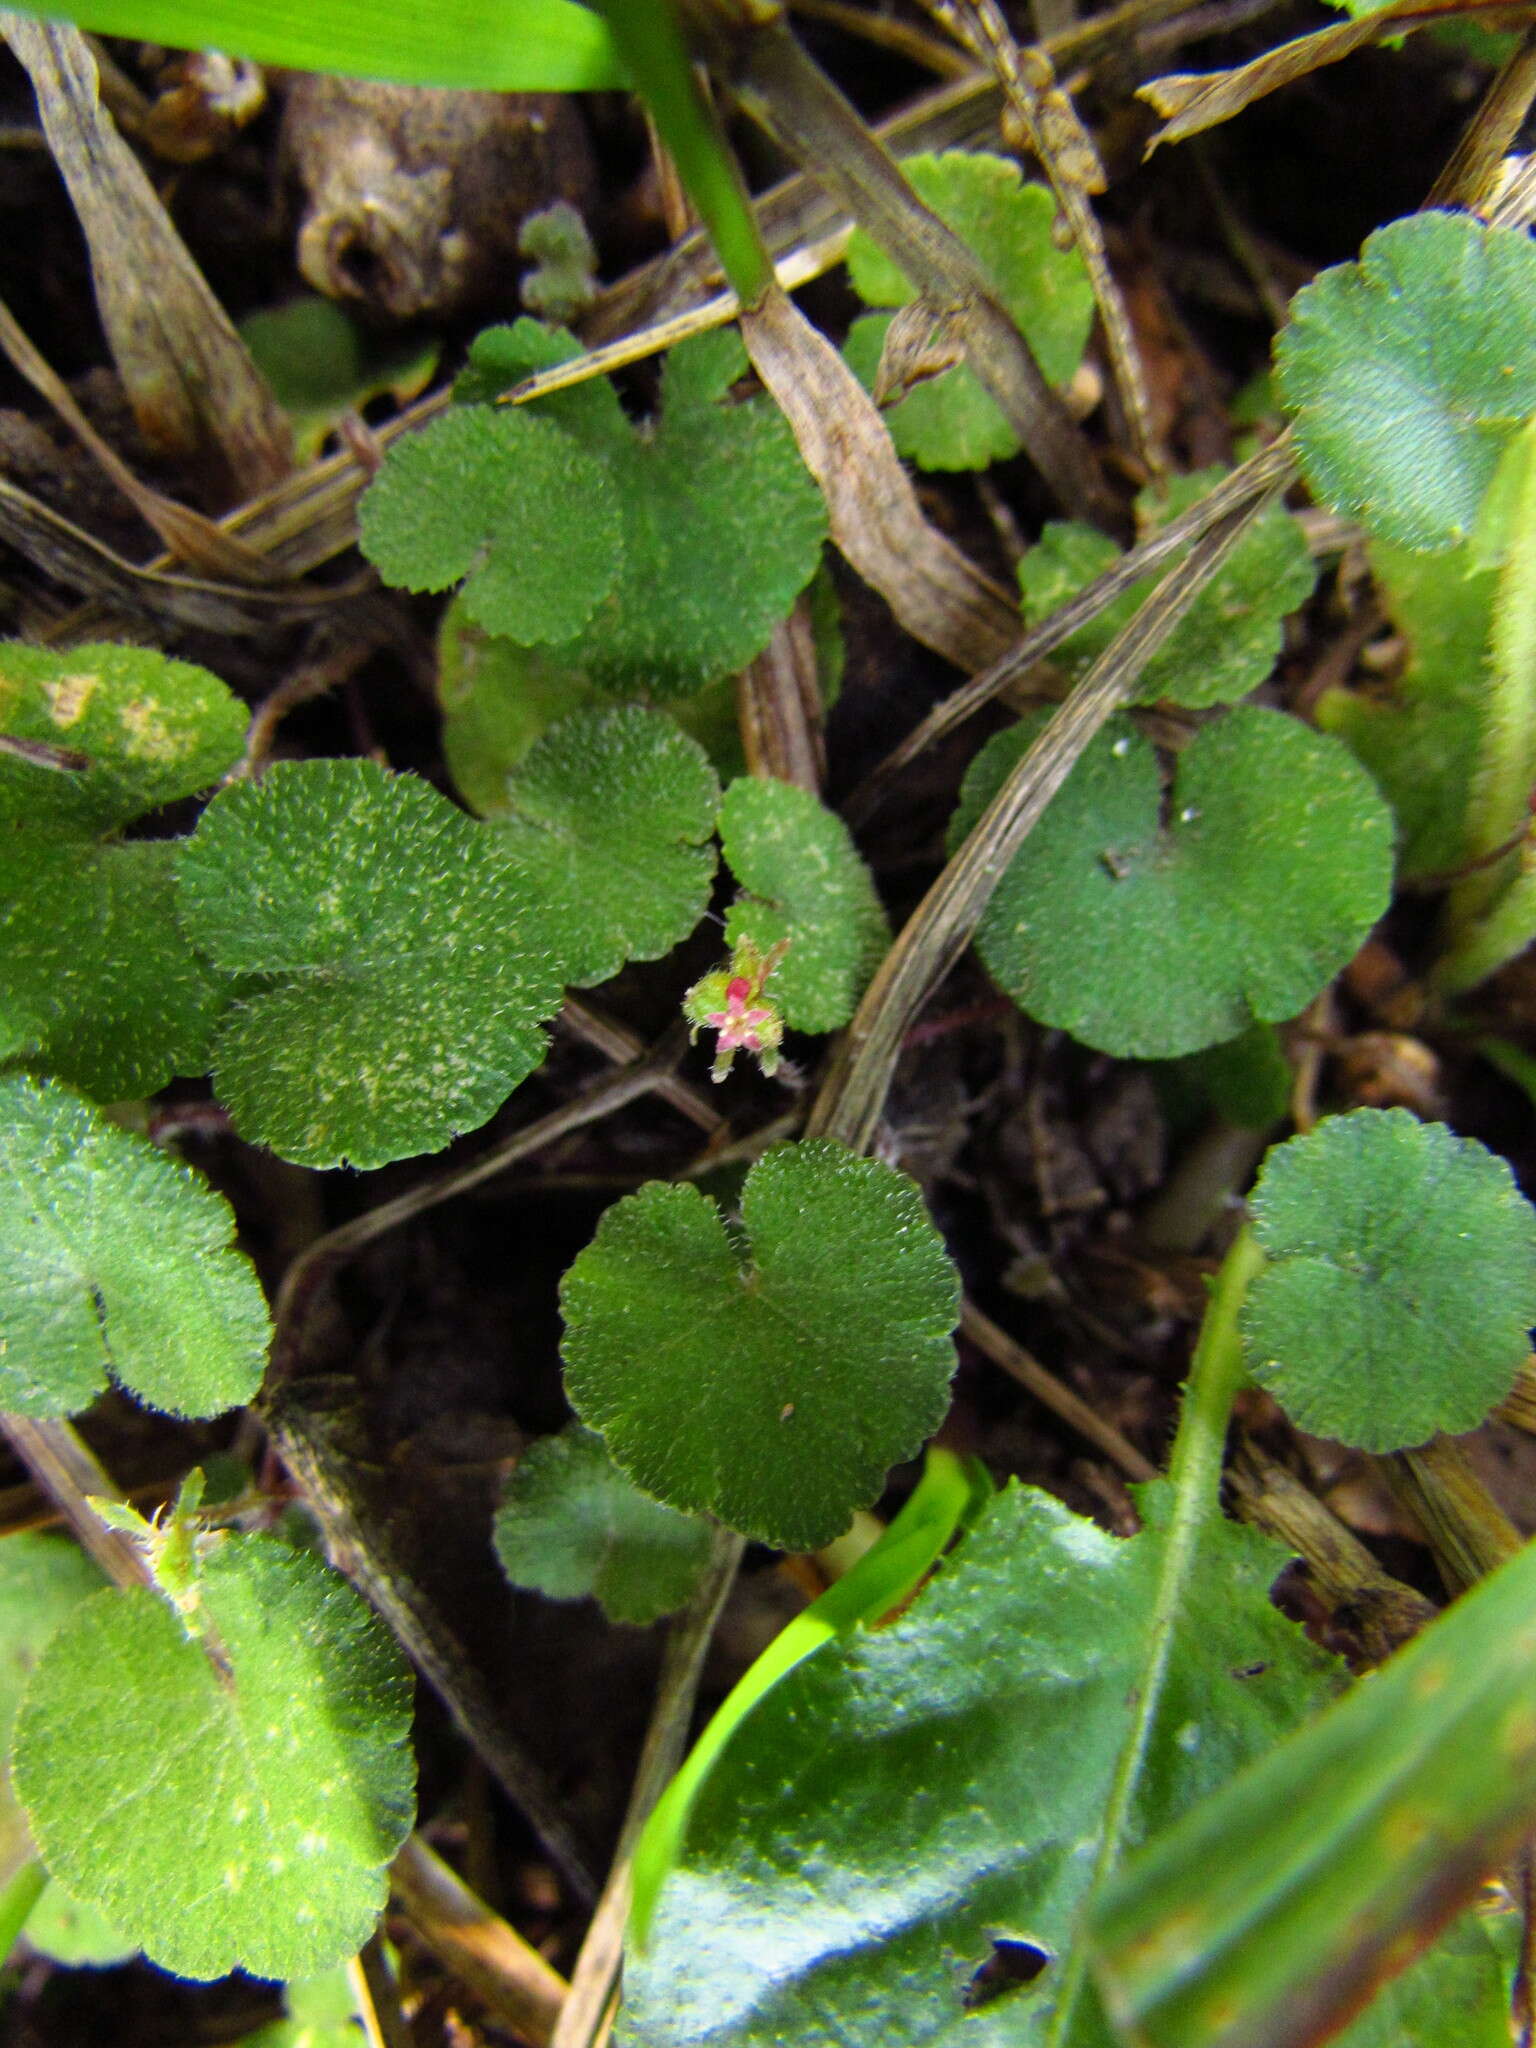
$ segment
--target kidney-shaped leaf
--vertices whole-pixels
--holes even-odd
[[[1061,249],[1053,237],[1056,203],[1045,186],[1025,182],[1015,161],[989,153],[952,151],[906,158],[902,167],[917,195],[970,245],[1035,353],[1046,379],[1056,385],[1069,381],[1081,361],[1093,316],[1092,287],[1076,248]],[[927,469],[979,468],[1019,452],[1019,438],[969,366],[962,363],[922,382],[890,408],[888,420],[897,449]],[[913,288],[898,267],[863,231],[856,231],[847,253],[851,280],[868,305],[896,307],[913,299]],[[878,314],[855,320],[846,345],[849,363],[864,382],[872,386],[891,318]]]
[[[1171,792],[1164,798],[1154,749],[1123,716],[1106,723],[1000,881],[978,929],[977,947],[994,978],[1027,1013],[1117,1057],[1171,1057],[1234,1037],[1255,1021],[1294,1017],[1351,957],[1387,905],[1391,884],[1392,817],[1368,776],[1340,744],[1273,710],[1243,706],[1201,730],[1178,758]],[[1035,737],[1040,719],[994,736],[970,770],[950,835],[956,845]]]
[[[266,1538],[227,1536],[201,1566],[201,1610],[228,1664],[222,1672],[156,1593],[105,1591],[79,1606],[49,1643],[21,1704],[13,1760],[14,1781],[44,1861],[74,1895],[95,1905],[163,1967],[194,1978],[214,1978],[238,1966],[272,1979],[311,1974],[351,1956],[371,1932],[386,1898],[386,1866],[411,1827],[410,1680],[395,1645],[358,1596],[317,1558]]]
[[[1475,1428],[1506,1395],[1530,1347],[1529,1330],[1536,1321],[1536,1216],[1502,1159],[1439,1124],[1421,1124],[1408,1111],[1364,1109],[1325,1122],[1269,1152],[1253,1197],[1254,1226],[1267,1263],[1248,1290],[1241,1319],[1246,1364],[1301,1428],[1360,1448],[1384,1451]]]
[[[510,1582],[560,1600],[595,1596],[611,1620],[645,1625],[685,1605],[710,1558],[710,1526],[699,1517],[683,1514],[641,1491],[613,1462],[600,1436],[576,1424],[531,1446],[513,1471],[495,1518],[494,1539],[498,1558]]]
[[[608,979],[629,959],[657,959],[688,935],[704,912],[716,865],[710,840],[720,797],[718,780],[702,748],[663,714],[637,705],[578,711],[547,732],[504,783],[502,801],[493,814],[495,826],[531,896],[543,904],[560,944],[567,981],[582,987]]]
[[[624,2039],[630,2048],[776,2048],[784,2042],[882,2048],[887,2044],[1039,2044],[1047,2038],[1145,1667],[1167,1547],[1170,1488],[1141,1490],[1149,1527],[1131,1540],[1115,1539],[1038,1489],[1013,1487],[996,1499],[958,1553],[897,1621],[832,1643],[790,1674],[737,1731],[701,1795],[681,1860],[662,1889],[648,1945],[626,1963]],[[1266,1748],[1330,1692],[1330,1664],[1267,1600],[1284,1554],[1264,1539],[1211,1515],[1175,1629],[1164,1692],[1138,1776],[1127,1832],[1133,1841],[1154,1830]],[[1038,1978],[968,2012],[969,1980],[994,1957],[994,1939],[1045,1962]],[[1073,2028],[1051,2040],[1105,2039]]]
[[[611,477],[603,464],[552,421],[517,409],[470,406],[456,408],[395,447],[359,506],[359,545],[386,581],[413,591],[438,591],[464,578],[463,604],[469,616],[487,629],[526,644],[563,640],[583,626],[617,580],[622,548],[620,517]]]
[[[224,984],[194,952],[176,923],[169,841],[119,841],[122,828],[161,805],[192,795],[213,783],[241,753],[247,712],[222,682],[206,671],[141,648],[98,645],[62,653],[7,644],[0,652],[0,731],[38,753],[0,751],[0,825],[7,842],[6,886],[0,894],[0,1054],[20,1054],[107,1101],[152,1092],[175,1075],[202,1072],[214,1017],[227,992]]]
[[[721,808],[720,831],[727,862],[749,896],[737,900],[728,914],[726,932],[732,946],[748,938],[764,953],[783,939],[790,943],[773,976],[773,999],[792,1028],[815,1032],[833,1031],[849,1020],[889,940],[888,924],[871,877],[844,823],[810,792],[768,777],[743,777],[729,785]]]
[[[580,1418],[603,1435],[615,1460],[648,1492],[681,1510],[713,1513],[734,1529],[789,1550],[828,1543],[875,1496],[890,1465],[913,1454],[942,1418],[955,1358],[949,1336],[957,1317],[956,1276],[914,1184],[894,1170],[825,1140],[775,1147],[747,1175],[740,1212],[749,1263],[713,1203],[693,1186],[653,1184],[611,1207],[562,1282],[567,1390]]]
[[[541,913],[490,827],[472,821],[424,783],[358,759],[277,764],[258,784],[238,784],[212,802],[178,859],[181,914],[196,940],[226,971],[263,978],[223,1019],[213,1048],[216,1086],[241,1133],[304,1165],[372,1165],[434,1149],[485,1121],[544,1056],[540,1023],[559,1007],[562,980]]]
[[[1273,503],[1257,518],[1142,671],[1135,688],[1136,702],[1152,703],[1162,699],[1197,708],[1235,700],[1260,686],[1269,677],[1281,650],[1284,618],[1308,599],[1317,574],[1299,524],[1282,506]],[[1029,621],[1037,622],[1074,597],[1119,557],[1114,542],[1095,528],[1076,522],[1050,522],[1019,564],[1019,579]],[[1052,659],[1076,679],[1124,627],[1158,581],[1157,574],[1141,580],[1061,645]],[[1208,470],[1172,481],[1161,498],[1149,486],[1137,500],[1138,525],[1147,536],[1190,509],[1220,481],[1221,471]]]
[[[1380,539],[1418,550],[1447,549],[1468,537],[1507,440],[1536,410],[1536,251],[1524,230],[1486,226],[1464,214],[1427,212],[1393,223],[1367,238],[1359,261],[1329,268],[1298,294],[1276,352],[1280,394],[1292,413],[1304,471],[1321,498],[1361,520]]]
[[[208,1416],[251,1399],[260,1383],[270,1331],[263,1295],[249,1260],[230,1247],[236,1223],[227,1203],[195,1173],[99,1115],[58,1084],[0,1077],[0,1408],[36,1417],[69,1416],[88,1405],[112,1378],[149,1405],[174,1414]]]

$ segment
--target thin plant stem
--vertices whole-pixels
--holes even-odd
[[[632,1858],[643,1827],[681,1762],[686,1746],[705,1655],[746,1546],[743,1538],[717,1526],[710,1563],[692,1599],[670,1628],[660,1683],[614,1860],[572,1974],[570,1991],[551,2042],[551,2048],[597,2048],[611,2020],[630,1898]]]
[[[1168,1471],[1174,1499],[1147,1629],[1147,1651],[1128,1735],[1120,1753],[1101,1830],[1093,1873],[1081,1911],[1086,1919],[1094,1899],[1122,1858],[1132,1806],[1166,1686],[1176,1629],[1186,1607],[1203,1535],[1220,1516],[1221,1473],[1233,1401],[1244,1377],[1237,1318],[1248,1287],[1263,1264],[1263,1254],[1250,1228],[1243,1228],[1217,1275],[1194,1355]],[[1068,2040],[1088,1969],[1086,1945],[1072,1943],[1047,2038],[1047,2048],[1060,2048]]]

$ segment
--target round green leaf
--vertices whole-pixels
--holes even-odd
[[[148,1405],[176,1414],[207,1416],[250,1400],[260,1383],[270,1331],[264,1299],[249,1260],[229,1247],[236,1227],[229,1205],[196,1174],[94,1112],[85,1102],[55,1084],[0,1076],[0,1408],[40,1418],[70,1415],[89,1404],[112,1377]]]
[[[1440,550],[1467,539],[1506,442],[1536,410],[1536,251],[1524,230],[1486,226],[1463,213],[1427,212],[1393,223],[1367,238],[1359,261],[1329,268],[1298,294],[1275,350],[1280,394],[1292,414],[1304,472],[1321,499],[1361,519],[1376,537],[1416,550]]]
[[[1093,317],[1093,295],[1087,272],[1076,249],[1059,249],[1053,238],[1056,203],[1045,186],[1025,182],[1015,161],[983,152],[949,152],[908,157],[901,166],[918,196],[970,246],[1029,343],[1048,382],[1067,383],[1082,359]],[[960,364],[923,383],[889,409],[888,420],[898,450],[927,469],[978,468],[1018,452],[1019,439],[967,364]],[[855,231],[847,256],[854,290],[872,307],[897,307],[917,296],[903,272],[863,231]],[[849,337],[848,359],[863,382],[872,387],[888,320],[857,321]]]
[[[735,405],[716,402],[746,366],[745,352],[734,333],[694,337],[670,351],[663,374],[661,417],[647,433],[630,429],[607,444],[611,475],[623,512],[623,559],[611,601],[600,607],[579,638],[563,650],[571,663],[611,691],[662,697],[691,695],[715,678],[738,670],[759,653],[816,570],[826,532],[825,502],[801,459],[788,423],[774,402],[763,395]]]
[[[1280,505],[1273,503],[1258,518],[1138,676],[1134,702],[1149,704],[1164,700],[1196,709],[1233,701],[1259,687],[1271,674],[1282,648],[1284,618],[1308,600],[1317,574],[1298,521]],[[1032,623],[1043,619],[1075,596],[1119,557],[1113,542],[1096,529],[1074,522],[1049,522],[1039,542],[1021,560],[1018,573],[1027,616]],[[1161,571],[1140,581],[1062,644],[1053,657],[1073,678],[1085,671],[1129,621],[1158,582]],[[1172,480],[1160,498],[1149,486],[1137,500],[1138,526],[1148,535],[1195,506],[1221,479],[1222,471],[1210,469]]]
[[[567,1390],[580,1418],[603,1435],[612,1456],[644,1490],[684,1511],[713,1513],[734,1529],[790,1550],[828,1543],[878,1492],[888,1467],[915,1452],[943,1415],[954,1358],[949,1336],[958,1314],[956,1277],[915,1185],[896,1171],[825,1140],[775,1147],[750,1171],[741,1200],[741,1225],[750,1264],[714,1205],[693,1186],[652,1184],[611,1207],[562,1282]]]
[[[216,1085],[241,1133],[304,1165],[373,1165],[435,1149],[486,1120],[545,1055],[540,1023],[560,1006],[560,976],[544,920],[492,829],[469,819],[424,783],[355,759],[278,764],[257,784],[239,784],[212,801],[178,861],[181,914],[194,939],[224,970],[263,978],[223,1019],[213,1048]]]
[[[605,467],[555,422],[520,409],[463,406],[397,443],[359,506],[359,545],[386,581],[417,592],[442,590],[465,577],[463,600],[468,615],[487,629],[527,644],[562,640],[583,626],[615,583],[623,542],[613,488]]]
[[[79,1606],[49,1643],[20,1708],[13,1760],[14,1781],[44,1861],[74,1895],[97,1906],[162,1967],[193,1978],[214,1978],[238,1966],[273,1979],[315,1973],[353,1954],[373,1929],[386,1897],[386,1867],[411,1826],[410,1681],[394,1643],[357,1595],[317,1559],[267,1538],[228,1536],[202,1565],[202,1608],[229,1667],[222,1673],[157,1594],[107,1590]]]
[[[541,902],[558,937],[566,981],[582,987],[608,979],[628,960],[659,958],[689,934],[706,908],[716,862],[710,841],[719,804],[719,783],[702,749],[663,714],[636,705],[577,711],[542,736],[507,782],[493,822],[531,899]]]
[[[1503,1160],[1438,1124],[1421,1124],[1407,1110],[1363,1110],[1331,1119],[1270,1152],[1252,1199],[1254,1226],[1268,1261],[1246,1295],[1241,1324],[1246,1363],[1301,1428],[1363,1449],[1385,1451],[1472,1429],[1506,1396],[1530,1347],[1529,1328],[1536,1320],[1536,1218]]]
[[[0,824],[8,838],[7,887],[0,898],[0,1056],[22,1056],[107,1101],[151,1093],[175,1075],[204,1072],[213,1018],[227,995],[226,985],[191,949],[174,916],[170,841],[117,842],[115,834],[143,813],[209,786],[242,752],[245,708],[212,674],[145,649],[93,645],[62,654],[10,645],[0,650],[0,732],[79,756],[88,766],[64,769],[0,753]]]
[[[1112,718],[1094,740],[1000,881],[977,931],[977,948],[993,977],[1027,1013],[1117,1057],[1167,1058],[1234,1037],[1256,1020],[1280,1021],[1297,1014],[1350,958],[1388,904],[1391,880],[1392,819],[1370,779],[1342,746],[1280,712],[1243,706],[1202,729],[1178,758],[1171,791],[1163,792],[1155,751],[1125,717]],[[971,766],[950,834],[956,846],[1035,738],[1043,718],[996,735]]]
[[[772,1000],[793,1029],[827,1032],[848,1022],[889,941],[889,927],[870,874],[843,822],[808,791],[768,777],[742,777],[728,786],[720,812],[721,838],[728,864],[750,896],[739,898],[727,915],[726,936],[731,946],[749,938],[764,952],[785,938],[790,944],[772,979]]]
[[[43,825],[100,837],[165,804],[199,792],[215,782],[242,753],[247,719],[245,708],[219,679],[203,669],[139,647],[98,644],[59,652],[7,643],[0,650],[0,733],[83,754],[89,765],[79,772],[65,772],[8,754],[0,754],[0,822],[25,826]]]
[[[708,1523],[681,1513],[646,1495],[613,1463],[600,1437],[576,1424],[531,1446],[514,1470],[495,1518],[494,1542],[503,1569],[511,1583],[563,1600],[595,1596],[611,1620],[645,1625],[683,1606],[696,1587],[712,1548]]]

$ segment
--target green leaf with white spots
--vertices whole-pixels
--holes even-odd
[[[250,1400],[261,1381],[270,1331],[264,1298],[248,1258],[230,1247],[236,1226],[229,1205],[195,1173],[98,1114],[84,1101],[55,1083],[0,1076],[0,1409],[37,1417],[68,1416],[87,1406],[113,1379],[150,1406],[177,1414],[207,1416]]]
[[[1388,904],[1391,883],[1392,817],[1367,775],[1343,747],[1280,712],[1245,706],[1202,728],[1178,756],[1171,789],[1164,792],[1154,748],[1124,716],[1116,716],[1096,736],[996,887],[977,932],[977,951],[998,983],[1026,1013],[1118,1057],[1168,1058],[1230,1039],[1257,1021],[1281,1021],[1296,1015],[1351,958]],[[1041,716],[993,737],[971,766],[949,835],[956,847],[1032,742],[1044,721]]]
[[[566,981],[585,987],[612,977],[627,960],[659,958],[690,933],[706,908],[716,865],[711,841],[720,797],[718,781],[702,749],[663,714],[638,704],[578,711],[546,732],[507,781],[491,820],[531,899],[542,903],[558,939]]]
[[[214,1018],[227,997],[227,985],[190,947],[175,918],[171,841],[122,838],[123,829],[146,814],[209,787],[239,756],[245,739],[246,710],[221,682],[206,671],[141,648],[90,645],[63,654],[9,644],[0,650],[0,732],[35,752],[0,751],[0,832],[6,841],[6,885],[0,897],[0,1056],[22,1057],[108,1101],[151,1093],[176,1075],[203,1072]]]
[[[1463,213],[1428,211],[1390,224],[1367,238],[1359,260],[1327,269],[1297,295],[1275,350],[1280,396],[1291,413],[1303,472],[1321,500],[1360,519],[1376,538],[1421,552],[1450,548],[1468,539],[1505,447],[1536,408],[1536,248],[1520,228],[1487,226]]]
[[[514,408],[459,407],[397,443],[358,507],[359,544],[386,582],[414,591],[440,591],[464,579],[463,602],[470,617],[489,630],[528,645],[563,640],[583,626],[615,585],[621,558],[621,520],[611,478],[603,464],[551,421]]]
[[[889,942],[889,927],[871,877],[843,822],[807,791],[772,778],[744,777],[730,784],[721,807],[720,828],[726,859],[744,890],[727,915],[726,936],[732,946],[748,938],[763,952],[786,939],[790,946],[773,974],[772,999],[792,1028],[815,1032],[833,1031],[849,1020]]]
[[[1093,317],[1093,295],[1086,269],[1076,249],[1060,249],[1053,238],[1056,201],[1044,186],[1025,182],[1015,161],[983,152],[949,152],[908,157],[901,167],[919,197],[971,247],[1034,352],[1048,383],[1067,383],[1082,359]],[[968,364],[960,363],[926,380],[889,408],[887,418],[897,449],[927,469],[973,469],[1018,453],[1021,443]],[[866,305],[899,308],[917,296],[898,266],[860,229],[851,240],[848,253],[850,279]],[[876,313],[854,321],[844,353],[861,381],[872,389],[890,318]]]
[[[351,1956],[372,1931],[385,1902],[388,1864],[412,1825],[409,1677],[391,1638],[347,1583],[313,1557],[268,1538],[227,1535],[201,1565],[201,1609],[225,1665],[188,1637],[168,1604],[151,1592],[104,1591],[79,1606],[51,1640],[31,1680],[17,1720],[13,1777],[42,1857],[72,1894],[97,1906],[163,1968],[194,1978],[215,1978],[237,1967],[275,1979],[315,1973]]]
[[[728,388],[748,367],[740,338],[723,332],[693,337],[669,351],[662,373],[660,414],[642,427],[630,423],[606,379],[513,409],[484,403],[527,373],[565,360],[579,349],[570,337],[526,319],[481,335],[456,393],[464,403],[440,426],[457,449],[490,448],[509,418],[525,421],[601,472],[593,519],[574,481],[555,483],[546,467],[507,463],[491,494],[496,515],[537,534],[553,580],[571,549],[567,529],[578,528],[582,587],[593,601],[567,623],[503,623],[467,583],[463,600],[471,617],[492,630],[548,650],[559,668],[625,696],[686,697],[742,667],[761,651],[817,568],[826,529],[825,506],[779,409],[764,395],[728,404]],[[479,516],[464,501],[466,464],[443,468],[441,496],[422,502],[409,475],[390,481],[403,449],[396,448],[364,504],[363,544],[388,580],[404,581],[409,556],[415,588],[443,588],[470,567],[464,543]],[[380,528],[369,529],[368,506],[377,502],[397,557],[379,553]],[[599,589],[586,566],[600,531],[608,572]]]
[[[0,1542],[0,1760],[9,1756],[13,1722],[24,1688],[48,1640],[80,1603],[103,1589],[102,1572],[72,1540],[58,1533],[20,1530]],[[27,1945],[66,1965],[113,1963],[134,1952],[135,1945],[104,1924],[100,1915],[70,1899],[57,1884],[50,1884],[27,1917]],[[0,1887],[36,1857],[23,1815],[11,1789],[7,1765],[0,1763]]]
[[[256,977],[222,1020],[214,1044],[215,1085],[241,1134],[303,1165],[373,1165],[435,1149],[485,1121],[545,1056],[541,1024],[559,1008],[563,975],[548,922],[492,828],[470,819],[421,781],[356,759],[279,764],[261,780],[226,790],[211,803],[178,860],[180,914],[194,939],[227,973]]]
[[[1310,597],[1317,575],[1299,524],[1282,506],[1273,503],[1261,514],[1140,673],[1133,701],[1150,704],[1163,699],[1196,709],[1238,699],[1260,686],[1270,675],[1281,652],[1284,619]],[[1026,615],[1032,624],[1047,618],[1119,558],[1115,544],[1096,529],[1076,522],[1050,522],[1018,565]],[[1063,643],[1052,657],[1075,681],[1125,626],[1165,572],[1160,571],[1140,581]],[[1161,499],[1150,486],[1137,499],[1138,526],[1144,539],[1194,506],[1222,479],[1220,470],[1207,470],[1171,481]]]
[[[824,1140],[775,1147],[747,1175],[736,1236],[711,1201],[692,1185],[653,1183],[611,1207],[562,1282],[567,1392],[579,1417],[602,1435],[613,1458],[643,1490],[683,1511],[714,1514],[729,1526],[782,1548],[809,1549],[830,1542],[879,1491],[889,1466],[914,1454],[944,1414],[954,1359],[950,1336],[959,1310],[956,1276],[914,1183],[892,1169]]]
[[[1442,1125],[1419,1123],[1408,1111],[1365,1109],[1332,1119],[1270,1151],[1252,1198],[1253,1224],[1267,1262],[1248,1290],[1240,1321],[1247,1369],[1277,1397],[1299,1428],[1366,1450],[1386,1451],[1473,1429],[1506,1397],[1530,1348],[1529,1330],[1536,1321],[1536,1213],[1518,1190],[1506,1161]]]
[[[695,1516],[683,1514],[646,1494],[613,1463],[600,1436],[575,1424],[532,1445],[520,1460],[507,1485],[493,1525],[498,1559],[510,1583],[562,1600],[596,1597],[611,1620],[644,1625],[684,1606],[696,1588],[711,1552],[709,1524]]]

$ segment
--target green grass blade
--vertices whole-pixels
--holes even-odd
[[[1124,2039],[1140,2048],[1311,2048],[1324,2041],[1425,1946],[1536,1820],[1536,1545],[1528,1545],[1387,1664],[1130,1862],[1103,1898],[1090,1929],[1101,1986]]]
[[[675,163],[684,188],[709,233],[729,282],[744,307],[756,304],[773,281],[773,269],[735,163],[716,118],[695,77],[670,0],[597,0],[621,59]]]
[[[88,31],[192,49],[211,48],[269,64],[419,85],[523,91],[611,90],[628,82],[601,18],[570,0],[436,0],[430,8],[382,8],[363,0],[328,0],[320,7],[297,0],[80,0],[80,4],[20,8],[22,13],[71,22]]]
[[[983,1469],[945,1450],[931,1446],[921,1483],[881,1537],[840,1580],[789,1624],[741,1678],[713,1717],[650,1817],[634,1855],[630,1930],[633,1941],[644,1942],[660,1889],[680,1853],[690,1813],[725,1746],[748,1713],[798,1664],[859,1622],[876,1619],[903,1601],[937,1560],[957,1528],[968,1526],[992,1489]]]

